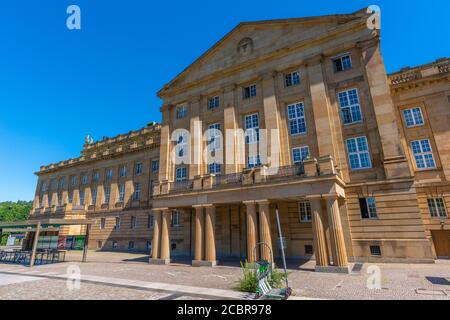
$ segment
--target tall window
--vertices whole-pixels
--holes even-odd
[[[349,55],[343,55],[343,56],[333,59],[334,68],[335,72],[339,72],[351,69],[352,67],[352,63],[351,56]]]
[[[248,156],[247,160],[248,162],[248,168],[253,168],[261,166],[261,160],[260,155],[251,155],[253,156]]]
[[[367,197],[369,198],[360,198],[359,201],[361,214],[361,218],[364,219],[376,219],[378,218],[376,205],[375,198],[371,197]]]
[[[59,188],[61,189],[65,189],[66,183],[66,179],[67,178],[63,177],[61,179],[60,177],[59,184]]]
[[[311,203],[306,201],[307,202],[299,202],[299,214],[300,222],[311,222],[312,220],[312,214],[311,207]]]
[[[100,173],[97,171],[93,173],[93,180],[94,182],[98,182],[100,178]]]
[[[245,123],[246,133],[245,131],[246,139],[246,143],[248,144],[257,143],[259,140],[259,116],[256,112],[256,114],[253,114],[245,116]]]
[[[187,168],[185,167],[180,167],[176,168],[176,181],[179,182],[186,181],[187,179]]]
[[[179,132],[177,136],[177,139],[175,148],[176,156],[179,158],[183,158],[187,153],[187,149],[188,139],[187,132]]]
[[[159,170],[159,160],[153,160],[152,163],[152,172],[158,172]]]
[[[298,164],[304,162],[304,160],[308,159],[310,155],[308,146],[302,146],[304,147],[300,147],[294,148],[292,149],[293,155],[293,162],[294,164]]]
[[[430,143],[428,139],[423,140],[419,140],[413,141],[412,140],[411,145],[415,160],[417,169],[425,169],[436,168],[435,162]]]
[[[97,195],[97,189],[95,188],[96,189],[92,189],[91,196],[92,194],[92,200],[91,205],[96,205]]]
[[[251,85],[247,87],[244,87],[243,90],[243,99],[248,99],[254,97],[256,97],[256,85]]]
[[[213,151],[221,148],[221,130],[220,125],[221,124],[217,123],[216,124],[212,124],[208,126],[208,146],[209,150]]]
[[[133,200],[136,201],[140,200],[141,196],[141,184],[139,183],[135,183],[134,186]]]
[[[172,226],[177,227],[181,226],[181,213],[178,211],[173,211],[172,214]]]
[[[108,169],[106,172],[106,180],[108,181],[112,179],[113,177],[113,171],[112,169]]]
[[[430,213],[431,216],[437,218],[445,218],[448,216],[447,213],[444,201],[442,198],[429,198],[427,200]]]
[[[306,133],[306,125],[304,109],[304,104],[302,103],[295,103],[297,104],[288,105],[287,110],[288,108],[288,114],[289,124],[290,134],[293,135],[303,134]]]
[[[406,125],[409,128],[423,125],[424,121],[421,109],[420,107],[415,107],[417,108],[407,109],[403,110],[403,113]]]
[[[109,204],[110,203],[111,187],[109,186],[104,186],[104,202],[105,204]]]
[[[80,202],[80,206],[84,206],[85,204],[85,192],[84,190],[80,190],[79,192]]]
[[[136,216],[132,216],[131,219],[131,229],[136,229],[137,225],[137,218]]]
[[[83,185],[87,185],[88,184],[88,180],[89,180],[87,175],[85,174],[83,175],[82,176],[82,183]]]
[[[73,191],[70,191],[68,194],[68,203],[71,204],[73,203]]]
[[[119,187],[119,202],[123,203],[125,199],[125,184],[120,184]]]
[[[102,230],[105,229],[106,225],[106,218],[101,218],[100,230],[101,228]]]
[[[124,165],[120,167],[119,172],[120,177],[126,177],[127,175],[127,170],[126,165]]]
[[[62,192],[58,192],[57,196],[58,198],[58,206],[62,206],[63,202],[63,199]]]
[[[141,175],[143,172],[143,164],[141,163],[137,163],[135,167],[135,175]]]
[[[51,194],[49,195],[48,196],[48,206],[51,207],[52,207],[53,203],[53,195]]]
[[[361,110],[358,93],[357,89],[352,89],[338,93],[338,98],[342,116],[342,120],[345,126],[347,124],[357,123],[362,121],[362,115]]]
[[[72,176],[71,179],[71,186],[76,186],[78,181],[77,176]]]
[[[187,115],[187,107],[185,106],[181,106],[176,109],[176,118],[179,119],[185,118]]]
[[[46,181],[43,181],[42,183],[41,190],[42,192],[46,192],[47,190],[47,185]]]
[[[294,86],[300,84],[300,75],[298,71],[290,73],[284,75],[284,81],[285,87],[289,87]]]
[[[213,109],[218,108],[220,105],[220,98],[219,96],[215,96],[208,99],[208,109],[212,110]]]
[[[154,216],[153,214],[149,214],[148,216],[148,220],[147,225],[148,229],[152,229],[154,226]]]
[[[347,149],[349,158],[350,168],[353,170],[367,169],[372,167],[368,146],[367,137],[359,137],[357,138],[353,138],[346,140]]]
[[[115,230],[119,230],[121,226],[121,219],[120,217],[116,217],[115,227],[114,228]]]

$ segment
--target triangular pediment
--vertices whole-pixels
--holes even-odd
[[[352,14],[324,16],[317,17],[273,20],[241,23],[219,41],[164,87],[159,93],[160,95],[167,91],[187,84],[209,76],[209,75],[223,71],[247,62],[284,49],[288,47],[292,44],[313,39],[319,35],[323,35],[343,25],[368,16],[365,9]]]

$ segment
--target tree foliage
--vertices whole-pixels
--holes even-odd
[[[24,220],[28,219],[30,211],[32,208],[32,202],[24,201],[20,201],[16,202],[0,202],[0,221],[17,221]]]

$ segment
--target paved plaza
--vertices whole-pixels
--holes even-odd
[[[232,290],[242,273],[237,262],[230,261],[214,268],[195,268],[190,266],[187,260],[177,259],[169,266],[158,266],[146,264],[148,256],[138,254],[99,252],[89,252],[88,263],[80,263],[81,253],[69,253],[65,263],[52,265],[38,266],[32,268],[16,265],[0,264],[0,300],[15,299],[55,299],[82,300],[87,299],[146,300],[251,299],[250,295],[240,293]],[[294,261],[289,262],[289,280],[294,292],[293,300],[298,299],[428,299],[450,300],[450,261],[443,260],[432,264],[416,264],[412,265],[400,264],[367,264],[352,266],[352,273],[347,275],[315,273],[311,271],[315,263]]]

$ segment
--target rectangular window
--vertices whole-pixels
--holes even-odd
[[[116,241],[112,241],[112,247],[113,249],[117,249],[118,247],[118,242]]]
[[[46,192],[47,190],[47,184],[44,180],[42,183],[41,190],[42,192]]]
[[[293,148],[292,150],[293,156],[293,162],[294,164],[298,164],[303,162],[310,157],[309,148],[308,146],[304,146],[302,147]]]
[[[349,70],[352,68],[352,63],[351,56],[349,55],[343,55],[343,56],[333,59],[334,68],[335,72],[339,72]]]
[[[176,168],[176,180],[177,182],[186,181],[187,179],[187,168],[185,167],[180,167]]]
[[[217,123],[216,124],[212,124],[208,126],[208,148],[210,151],[214,151],[221,148],[221,136],[220,125],[221,124]]]
[[[62,206],[63,202],[63,197],[62,192],[58,192],[57,196],[58,198],[58,206]]]
[[[139,183],[135,183],[134,186],[133,200],[135,201],[139,201],[141,198],[141,184]]]
[[[58,183],[56,179],[52,179],[51,182],[51,189],[53,190],[57,190],[58,186]]]
[[[109,186],[104,186],[104,202],[105,204],[109,204],[110,203],[111,187]]]
[[[414,156],[417,169],[425,169],[436,168],[436,166],[433,154],[430,143],[429,139],[420,140],[412,141],[411,145]]]
[[[346,91],[340,92],[338,94],[338,99],[341,111],[342,119],[344,125],[361,122],[362,120],[362,115],[361,110],[358,93],[357,89],[351,89]]]
[[[300,222],[311,222],[312,220],[311,202],[299,202],[299,214]]]
[[[76,186],[78,181],[77,176],[72,176],[71,179],[71,186]]]
[[[154,226],[154,216],[153,214],[149,214],[148,216],[148,220],[147,225],[148,229],[152,229]]]
[[[146,245],[147,250],[150,250],[151,252],[152,245],[150,244],[152,244],[151,240],[147,240]]]
[[[133,250],[135,245],[134,241],[129,241],[128,249],[131,250]]]
[[[306,245],[304,246],[305,252],[305,254],[308,255],[312,255],[313,253],[313,246],[311,245]]]
[[[64,177],[62,178],[60,178],[59,183],[59,189],[65,189],[66,185],[66,178]]]
[[[143,172],[143,164],[141,163],[137,163],[135,167],[135,175],[141,175]]]
[[[106,172],[106,179],[107,181],[112,180],[113,176],[113,171],[112,169],[108,169]]]
[[[71,204],[73,203],[73,191],[70,191],[68,194],[68,203]]]
[[[80,205],[83,206],[85,205],[85,192],[84,190],[80,190],[79,194],[80,200]]]
[[[254,168],[258,167],[262,165],[260,155],[254,155],[252,156],[248,156],[247,160],[248,162],[247,168]]]
[[[187,107],[183,106],[176,108],[176,118],[178,119],[182,119],[186,117],[187,115]]]
[[[348,154],[350,166],[351,170],[358,170],[372,168],[372,166],[369,152],[367,138],[365,137],[360,137],[356,138],[353,138],[346,140]]]
[[[121,165],[119,172],[120,177],[123,178],[121,177],[126,177],[127,175],[127,169],[126,165],[122,166]]]
[[[39,208],[43,208],[43,195],[40,195],[39,198],[38,202],[39,200]]]
[[[119,202],[123,203],[125,199],[125,184],[120,184],[119,187]]]
[[[106,223],[106,218],[101,218],[101,222],[100,227],[101,230],[105,229]]]
[[[212,163],[208,165],[208,173],[211,174],[215,174],[217,175],[221,173],[221,165],[217,163]]]
[[[403,110],[404,119],[407,127],[408,128],[424,125],[424,121],[421,109],[419,106],[415,108]]]
[[[251,85],[247,87],[244,87],[243,90],[243,99],[248,99],[254,97],[256,97],[256,85]]]
[[[48,197],[48,206],[51,207],[52,207],[53,201],[53,196],[51,193]]]
[[[245,133],[246,143],[248,144],[257,143],[259,140],[259,115],[256,113],[257,114],[253,114],[245,116],[245,127],[246,131]]]
[[[100,178],[100,173],[97,171],[93,173],[93,182],[98,182]]]
[[[173,211],[172,214],[172,225],[173,227],[177,227],[181,226],[181,213],[178,211]]]
[[[370,246],[370,252],[372,256],[379,256],[383,255],[381,253],[381,247],[378,245],[373,245],[375,246]]]
[[[293,135],[297,135],[306,133],[306,123],[304,109],[304,104],[302,103],[297,103],[295,104],[289,105],[287,106],[288,112],[289,126],[290,134]]]
[[[208,99],[208,109],[211,110],[219,107],[220,105],[220,100],[219,96],[215,96]]]
[[[298,71],[290,73],[284,75],[284,81],[285,87],[289,87],[294,86],[300,84],[300,75]]]
[[[441,198],[431,198],[427,199],[429,209],[431,217],[436,218],[447,218],[447,213],[445,204],[443,199]]]
[[[369,198],[361,198],[359,199],[361,218],[364,219],[376,219],[378,218],[376,205],[375,198],[371,197],[367,197]]]
[[[187,132],[186,132],[182,131],[184,132],[179,132],[177,137],[175,149],[176,155],[178,158],[182,158],[186,156],[187,152],[188,138]]]
[[[120,217],[116,217],[115,225],[114,229],[116,230],[120,230],[121,224],[121,219]]]
[[[102,249],[103,246],[103,242],[101,241],[97,241],[97,249]]]
[[[132,216],[131,219],[131,229],[136,229],[137,225],[137,218],[136,216]]]
[[[85,174],[83,175],[82,176],[82,183],[83,185],[87,185],[88,184],[88,180],[89,180],[87,175]]]
[[[92,189],[91,196],[92,194],[92,200],[91,205],[96,205],[97,195],[97,189]]]
[[[158,172],[159,170],[159,160],[153,160],[152,163],[152,172]]]

